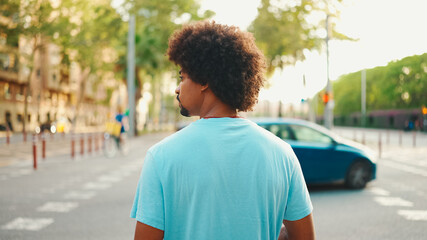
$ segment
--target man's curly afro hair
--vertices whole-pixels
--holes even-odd
[[[266,65],[264,56],[260,50],[256,47],[253,35],[250,33],[241,31],[238,27],[218,24],[213,21],[202,21],[196,23],[187,25],[173,34],[169,40],[169,47],[167,53],[169,59],[181,67],[184,72],[188,74],[192,81],[196,82],[202,85],[208,84],[213,93],[222,101],[238,111],[250,111],[256,103],[260,89],[263,85],[264,81],[264,74]]]

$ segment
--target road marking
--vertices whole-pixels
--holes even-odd
[[[402,164],[392,162],[388,161],[389,162],[383,162],[382,164],[387,166],[390,167],[407,172],[413,174],[419,175],[422,176],[427,177],[427,171],[414,167],[409,166]]]
[[[93,198],[96,194],[95,192],[87,192],[75,191],[71,191],[67,193],[64,196],[65,199],[74,199],[85,200]]]
[[[384,189],[380,188],[372,187],[374,188],[369,189],[370,192],[376,195],[383,196],[389,196],[390,194],[390,192]]]
[[[402,216],[408,220],[417,221],[427,221],[427,211],[421,210],[400,210],[399,209],[398,214]]]
[[[84,189],[97,190],[102,190],[107,189],[111,187],[111,184],[105,183],[89,182],[90,183],[86,183],[83,187]]]
[[[51,193],[49,194],[55,193],[56,189],[55,191],[55,188],[51,188],[47,189],[43,189],[42,192],[45,193]]]
[[[407,158],[407,154],[400,156],[397,159],[395,154],[394,154],[389,158],[394,157],[391,159],[387,159],[389,160],[397,162],[411,165],[417,167],[425,167],[427,166],[427,162],[424,161],[422,161],[426,159],[414,160],[413,158],[409,159],[405,159]],[[420,155],[424,156],[424,153],[420,153]]]
[[[34,172],[34,170],[28,169],[22,169],[18,171],[22,174],[20,175],[26,175],[30,174]]]
[[[17,218],[1,227],[3,228],[1,229],[10,230],[21,230],[38,231],[45,227],[46,227],[54,222],[55,221],[51,218],[38,218],[34,219],[28,218]]]
[[[72,210],[77,207],[78,207],[78,203],[74,202],[47,202],[42,206],[38,208],[37,207],[37,211],[44,212],[68,212]]]
[[[118,176],[114,176],[104,175],[105,176],[100,176],[98,179],[98,181],[104,182],[108,182],[112,183],[114,182],[118,182],[122,180],[122,178]]]
[[[117,170],[119,171],[115,171],[109,174],[116,177],[126,177],[130,175],[131,173],[130,171],[124,170]]]
[[[408,207],[412,207],[414,204],[412,202],[402,199],[398,197],[375,197],[374,200],[381,205],[386,206],[397,206]]]

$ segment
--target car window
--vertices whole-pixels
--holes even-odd
[[[279,124],[273,124],[269,125],[262,125],[260,126],[271,132],[278,137],[282,139],[293,139],[290,133],[287,125]]]
[[[290,126],[294,133],[295,137],[297,141],[306,142],[324,143],[328,143],[328,144],[332,143],[332,139],[328,136],[311,128],[299,125],[292,125]]]

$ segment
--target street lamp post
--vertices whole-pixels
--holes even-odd
[[[362,127],[366,127],[366,69],[363,69],[361,75],[361,123]]]
[[[324,111],[324,126],[330,130],[333,126],[333,113],[334,101],[332,97],[332,86],[330,81],[329,60],[329,13],[328,15],[327,13],[325,27],[326,25],[326,40],[325,38],[326,46],[326,53],[327,73],[327,83],[325,91],[325,93],[328,97],[328,101],[326,103]]]
[[[130,13],[129,20],[128,45],[127,62],[127,77],[128,97],[128,101],[129,117],[128,115],[129,123],[129,136],[134,136],[135,132],[135,15]]]

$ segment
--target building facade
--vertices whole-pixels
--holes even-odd
[[[23,121],[26,120],[26,132],[31,133],[41,124],[54,122],[61,119],[68,122],[75,121],[76,130],[89,127],[102,126],[108,117],[109,111],[108,105],[100,104],[106,97],[104,86],[97,79],[97,75],[90,75],[86,78],[80,78],[81,72],[78,63],[73,63],[69,66],[61,66],[60,48],[44,38],[41,48],[35,52],[33,70],[28,67],[29,63],[21,56],[31,51],[32,39],[19,38],[17,42],[7,41],[12,38],[0,32],[0,130],[8,129],[13,132],[21,132],[23,128]],[[27,105],[27,113],[25,117],[25,95],[28,90]]]

